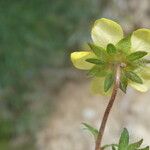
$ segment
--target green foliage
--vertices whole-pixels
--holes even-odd
[[[92,67],[93,68],[89,70],[87,74],[88,76],[93,77],[102,77],[106,75],[107,73],[106,68],[105,70],[105,66],[100,66],[94,65],[96,66]]]
[[[6,91],[1,100],[0,112],[1,116],[0,129],[0,140],[4,139],[7,146],[8,142],[6,141],[18,135],[28,134],[32,135],[36,128],[40,116],[33,110],[31,111],[30,105],[32,102],[26,98],[26,93],[33,90],[32,81],[37,77],[39,77],[40,73],[43,68],[48,68],[65,66],[67,64],[65,55],[71,53],[66,49],[76,48],[83,43],[83,39],[87,38],[87,34],[88,26],[84,26],[93,20],[95,20],[102,10],[102,7],[94,1],[80,0],[81,1],[67,0],[60,1],[52,0],[29,0],[31,1],[21,0],[6,1],[1,0],[0,3],[0,52],[0,88]],[[91,48],[99,58],[104,58],[105,53],[102,48],[91,45]],[[128,40],[126,39],[118,44],[118,48],[125,50],[129,48]],[[95,70],[97,66],[90,72],[97,76],[102,76],[101,68],[97,67],[99,71]],[[101,4],[105,4],[108,1],[97,1]],[[101,49],[101,53],[97,51]],[[103,72],[104,76],[107,73]],[[90,126],[86,127],[90,129]],[[95,134],[97,132],[95,128]]]
[[[120,85],[120,89],[125,93],[126,93],[128,82],[127,78],[122,72],[121,76]]]
[[[133,143],[129,143],[129,133],[127,129],[125,128],[124,128],[119,139],[119,140],[118,144],[107,144],[101,147],[103,148],[100,149],[104,150],[110,147],[113,149],[111,150],[149,150],[149,146],[147,146],[144,148],[140,148],[141,144],[142,146],[143,140],[144,139],[142,139],[138,141]],[[97,139],[98,134],[98,130],[95,128],[87,124],[88,123],[83,123],[84,127],[85,125],[85,129],[86,129],[93,135],[95,140]]]
[[[106,93],[111,87],[113,83],[114,77],[113,78],[114,75],[109,72],[112,72],[115,67],[116,64],[119,63],[122,65],[121,68],[122,70],[120,84],[120,88],[125,94],[126,92],[129,80],[141,84],[143,84],[142,78],[141,78],[136,74],[136,70],[140,67],[144,67],[144,63],[150,63],[145,60],[141,59],[142,58],[148,54],[148,53],[143,51],[139,51],[131,53],[131,35],[129,35],[121,40],[115,45],[114,45],[110,43],[107,46],[105,51],[105,49],[94,44],[88,44],[91,49],[95,54],[98,57],[96,58],[92,58],[85,60],[98,66],[95,66],[89,70],[88,75],[90,75],[92,77],[104,77],[105,75],[104,90]]]
[[[134,52],[127,56],[127,59],[130,61],[134,61],[142,58],[148,54],[147,52],[141,51],[136,51],[138,52]]]
[[[112,147],[113,150],[117,149],[115,148],[118,147],[118,144],[107,144],[109,145],[104,145],[102,148],[102,150],[106,149],[107,148]]]
[[[112,44],[108,44],[107,46],[107,50],[106,48],[108,54],[115,54],[117,51],[116,47]]]
[[[91,49],[99,59],[104,60],[106,60],[107,54],[104,48],[98,46],[94,44],[89,43],[88,45],[89,45]]]
[[[130,35],[126,37],[119,41],[116,46],[117,48],[118,49],[126,53],[129,53],[130,52],[131,44],[131,36]]]
[[[127,130],[128,129],[124,129],[122,133],[121,134],[120,140],[119,141],[118,150],[127,150],[127,149],[129,142],[129,134]]]
[[[97,6],[95,2],[84,0],[77,1],[71,0],[58,1],[52,0],[32,0],[28,1],[24,0],[15,0],[11,1],[7,0],[5,1],[1,0],[0,3],[0,69],[0,89],[5,93],[1,99],[0,113],[1,115],[0,130],[1,134],[6,140],[11,137],[17,135],[22,135],[26,133],[31,133],[33,136],[33,131],[32,122],[34,125],[34,131],[38,124],[37,117],[39,112],[32,110],[31,112],[30,104],[35,102],[32,102],[27,97],[26,99],[27,92],[32,92],[33,88],[32,81],[40,76],[40,71],[44,68],[62,67],[63,66],[68,65],[67,58],[69,58],[64,55],[69,55],[70,52],[66,50],[73,47],[77,49],[79,45],[83,44],[83,40],[87,37],[88,26],[84,26],[89,23],[92,17],[93,20],[98,16],[100,8],[94,6]]]
[[[128,146],[127,150],[134,150],[139,148],[143,142],[143,139],[140,140],[140,141],[133,143],[129,145]]]
[[[140,150],[149,150],[149,146],[146,146],[148,147],[137,149]]]
[[[113,78],[114,75],[109,72],[112,72],[115,67],[114,67],[117,63],[121,63],[122,64],[121,69],[122,67],[122,71],[120,84],[120,88],[125,94],[126,92],[129,80],[141,84],[143,84],[143,82],[141,78],[136,74],[136,69],[138,69],[140,67],[144,66],[145,61],[140,58],[142,58],[147,55],[147,52],[141,51],[139,51],[131,53],[130,48],[131,50],[131,35],[129,35],[121,40],[115,45],[111,44],[111,43],[107,45],[106,50],[105,49],[93,44],[89,44],[90,47],[97,57],[98,58],[94,58],[88,59],[86,61],[94,64],[97,65],[93,67],[88,73],[91,77],[104,77],[105,75],[104,90],[106,93],[111,87],[113,83],[114,77]],[[102,74],[102,69],[105,72],[103,73]],[[102,67],[100,67],[98,69],[98,65]]]
[[[118,144],[114,144],[104,145],[102,148],[103,150],[107,148],[112,147],[113,150],[149,150],[149,146],[148,146],[144,148],[140,148],[141,144],[143,143],[143,139],[140,140],[136,142],[130,144],[129,141],[129,133],[127,129],[124,129],[122,133],[121,134],[119,141],[119,142]]]
[[[107,92],[111,87],[114,81],[114,74],[112,73],[108,73],[105,78],[104,85],[104,91]]]
[[[128,78],[132,81],[140,84],[143,84],[143,82],[141,78],[135,73],[132,71],[126,71],[125,73],[127,77]]]
[[[9,134],[8,133],[14,134],[12,133],[14,133],[13,126],[14,128],[13,123],[13,121],[9,119],[6,120],[5,118],[1,120],[0,125],[0,131],[1,135],[0,133],[0,139],[2,139],[9,140],[10,138]]]
[[[113,144],[112,149],[112,150],[116,150],[116,148]]]
[[[102,64],[106,63],[101,60],[93,58],[88,58],[90,59],[86,59],[87,62],[92,63],[96,65],[104,65]]]
[[[90,125],[86,123],[83,123],[83,125],[84,125],[86,130],[88,130],[94,137],[95,139],[95,141],[98,135],[98,130]]]
[[[129,133],[127,129],[124,129],[122,133],[121,132],[121,136],[119,140],[118,150],[140,150],[141,148],[140,147],[143,142],[143,139],[140,140],[140,141],[133,143],[129,144]],[[141,149],[145,150],[149,150],[149,146],[148,146],[144,148]]]

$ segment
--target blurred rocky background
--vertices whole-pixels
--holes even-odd
[[[28,1],[24,0],[1,0],[0,3],[0,150],[79,150],[89,150],[93,149],[94,143],[91,136],[87,132],[83,130],[82,122],[86,122],[98,128],[103,114],[108,101],[108,97],[99,96],[95,96],[90,93],[89,82],[85,72],[79,71],[72,67],[69,56],[72,51],[86,47],[86,43],[90,41],[90,31],[94,21],[99,18],[104,17],[112,19],[120,23],[124,29],[125,33],[129,33],[133,30],[144,27],[150,28],[150,0],[75,0],[32,0]],[[149,144],[150,134],[150,123],[149,118],[150,112],[149,108],[150,102],[149,100],[150,92],[144,93],[139,93],[129,88],[126,96],[120,91],[111,115],[109,119],[109,123],[106,129],[106,134],[103,143],[109,143],[118,140],[122,127],[127,127],[131,134],[132,139],[142,138],[146,139],[144,144]]]

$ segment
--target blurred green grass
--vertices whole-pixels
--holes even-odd
[[[51,0],[32,0],[28,1],[24,0],[1,0],[0,3],[0,92],[1,99],[0,102],[0,149],[7,150],[10,140],[21,135],[27,134],[34,138],[34,133],[36,130],[36,126],[40,125],[40,122],[37,123],[38,117],[43,115],[40,108],[35,111],[30,111],[30,99],[26,98],[26,93],[31,93],[36,85],[35,79],[39,80],[42,69],[61,68],[65,67],[69,65],[69,55],[71,51],[68,49],[77,49],[84,41],[88,41],[90,36],[88,31],[90,30],[89,24],[97,17],[102,10],[101,6],[105,2],[103,1],[77,0],[65,0],[61,1]],[[44,100],[42,106],[46,107],[47,104]],[[49,108],[52,103],[49,103]],[[27,147],[26,150],[31,148]],[[38,101],[33,102],[37,103]]]

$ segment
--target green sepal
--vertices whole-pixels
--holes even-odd
[[[98,65],[102,65],[106,63],[105,62],[98,59],[92,58],[90,58],[85,60],[88,62],[91,63]]]
[[[107,54],[104,48],[101,47],[94,44],[88,43],[89,46],[94,53],[97,57],[103,60],[105,60],[107,56]]]
[[[140,140],[140,141],[133,143],[128,146],[127,150],[135,150],[139,148],[143,142],[143,139]]]
[[[125,94],[127,89],[128,83],[127,77],[123,74],[122,74],[120,82],[120,88]]]
[[[135,73],[131,71],[126,71],[125,74],[127,78],[134,82],[141,84],[143,84],[143,82],[141,78]]]
[[[120,50],[121,51],[126,52],[124,53],[129,53],[131,48],[131,35],[128,36],[122,39],[117,43],[116,48]]]
[[[108,54],[115,54],[117,51],[116,47],[112,44],[110,44],[112,43],[108,44],[106,49]]]
[[[129,142],[129,134],[127,129],[125,127],[123,131],[121,134],[121,136],[119,140],[118,150],[127,150],[127,149]]]
[[[143,51],[138,51],[134,52],[127,56],[127,59],[130,61],[134,61],[142,58],[148,54],[147,52]]]
[[[85,130],[86,129],[93,135],[95,140],[97,139],[98,134],[98,130],[90,125],[86,123],[81,123],[85,126]]]
[[[98,66],[96,65],[90,69],[87,74],[88,76],[95,77],[102,77],[106,75],[107,73],[108,72],[104,69],[106,69],[105,66]]]
[[[111,87],[114,81],[114,74],[112,73],[108,73],[105,78],[104,85],[104,91],[107,92]]]

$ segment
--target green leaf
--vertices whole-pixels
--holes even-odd
[[[127,79],[128,77],[131,81],[141,84],[143,84],[143,82],[141,78],[135,73],[131,71],[127,71],[125,72]]]
[[[114,81],[114,77],[113,73],[108,73],[105,78],[104,85],[104,91],[107,92],[111,87]]]
[[[127,129],[125,127],[123,131],[121,134],[121,136],[119,142],[118,150],[127,150],[127,149],[129,142],[129,134]]]
[[[120,88],[125,94],[127,89],[128,83],[128,81],[125,75],[122,74],[120,84]]]
[[[103,65],[105,62],[98,59],[92,58],[86,59],[87,62],[92,63],[98,65]]]
[[[131,35],[130,35],[126,37],[121,40],[117,43],[116,48],[120,50],[126,52],[124,53],[128,53],[130,51],[131,45]]]
[[[116,144],[108,144],[103,146],[102,145],[102,150],[103,150],[109,147],[114,147],[114,148],[119,146]]]
[[[111,43],[107,45],[107,53],[110,54],[115,54],[117,52],[116,47],[112,44]]]
[[[147,146],[147,147],[139,149],[137,150],[149,150],[149,146]]]
[[[116,147],[114,146],[112,146],[112,150],[116,150]]]
[[[88,43],[88,44],[91,49],[95,54],[96,56],[103,60],[104,59],[107,57],[107,54],[104,48],[101,47],[90,43]]]
[[[86,123],[83,123],[83,124],[90,133],[94,136],[95,140],[97,139],[98,134],[98,130],[95,128]]]
[[[138,51],[134,52],[127,56],[127,59],[130,61],[134,61],[139,59],[147,55],[148,53],[144,51]]]
[[[143,142],[143,139],[141,139],[141,140],[135,143],[130,144],[127,149],[128,150],[134,150],[140,147]]]
[[[89,70],[87,74],[88,75],[92,77],[102,77],[106,75],[107,71],[106,72],[105,67],[96,66],[96,64],[93,68],[92,66],[92,69]]]

